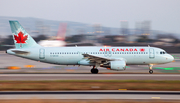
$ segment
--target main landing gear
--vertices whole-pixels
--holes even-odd
[[[91,73],[94,74],[98,74],[99,71],[94,65],[92,69],[91,68]]]
[[[152,74],[153,74],[153,72],[152,68],[153,64],[149,64],[149,73]]]

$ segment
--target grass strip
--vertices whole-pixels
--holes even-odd
[[[180,81],[176,80],[174,81],[164,80],[166,81],[150,80],[54,80],[52,81],[0,81],[0,91],[24,91],[39,90],[48,91],[67,90],[120,90],[124,89],[131,90],[164,90],[175,91],[180,90]]]

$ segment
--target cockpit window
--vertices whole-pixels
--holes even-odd
[[[160,54],[166,54],[166,52],[165,51],[161,51]]]

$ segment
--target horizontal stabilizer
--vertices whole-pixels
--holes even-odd
[[[17,54],[27,54],[31,52],[17,50],[13,50],[11,51]]]

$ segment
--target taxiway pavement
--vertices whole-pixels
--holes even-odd
[[[0,74],[0,80],[14,80],[18,81],[18,80],[22,81],[26,81],[33,80],[33,81],[40,80],[180,80],[180,75],[178,74]]]
[[[41,99],[155,99],[172,100],[180,100],[180,92],[174,91],[121,91],[113,90],[105,91],[101,90],[103,91],[44,91],[14,91],[4,92],[0,92],[0,99],[34,99],[32,98]]]

